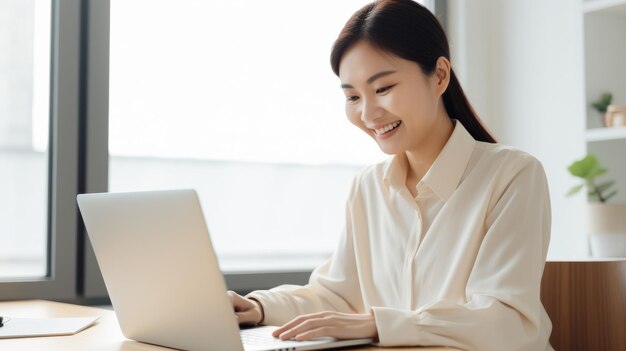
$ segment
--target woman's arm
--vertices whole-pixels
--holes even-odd
[[[368,312],[359,310],[359,306],[363,305],[357,277],[353,240],[351,202],[358,189],[358,175],[353,181],[348,199],[346,204],[345,223],[338,245],[333,255],[313,271],[308,284],[304,286],[290,285],[284,285],[268,290],[254,291],[246,296],[261,303],[265,316],[262,324],[273,325],[282,325],[301,315],[325,311],[334,311],[348,313]]]

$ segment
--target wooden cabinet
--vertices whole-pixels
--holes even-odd
[[[541,299],[552,322],[553,329],[550,341],[555,350],[626,350],[626,259],[564,262],[551,261],[546,262],[541,288]]]

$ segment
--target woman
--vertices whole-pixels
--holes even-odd
[[[255,291],[245,297],[229,292],[240,323],[283,325],[273,335],[282,339],[304,340],[322,336],[345,338],[374,337],[383,346],[410,345],[439,345],[471,350],[553,350],[548,341],[552,325],[540,299],[540,284],[550,237],[551,213],[547,181],[541,162],[525,152],[498,143],[482,125],[466,98],[451,68],[447,38],[437,19],[425,8],[410,0],[381,0],[363,7],[350,18],[332,48],[331,63],[346,96],[346,112],[349,120],[375,140],[384,152],[393,156],[386,161],[366,168],[354,180],[346,207],[345,227],[335,254],[313,272],[306,286],[285,285],[266,291]]]

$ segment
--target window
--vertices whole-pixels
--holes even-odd
[[[350,15],[369,0],[321,1],[314,5],[293,1],[177,1],[132,0],[111,2],[109,138],[110,162],[109,191],[131,191],[176,188],[195,188],[200,196],[208,226],[223,269],[229,271],[308,269],[314,267],[332,252],[343,225],[345,202],[353,175],[365,165],[380,161],[386,157],[372,140],[348,122],[344,113],[344,97],[337,78],[330,69],[329,56],[332,43]]]
[[[47,1],[4,0],[0,4],[0,74],[0,262],[0,280],[43,277],[47,275],[47,256],[48,164],[49,102],[50,71],[51,3]]]
[[[70,300],[76,296],[76,251],[77,218],[75,201],[78,181],[78,109],[80,53],[79,47],[80,29],[80,2],[40,0],[4,0],[0,4],[0,68],[0,300],[38,298]]]

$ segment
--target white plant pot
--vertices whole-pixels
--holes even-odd
[[[589,242],[592,256],[597,257],[626,257],[626,204],[615,204],[589,203],[588,206],[589,219],[588,224]]]

